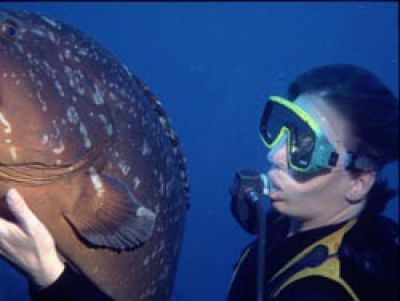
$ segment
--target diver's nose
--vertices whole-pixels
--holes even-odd
[[[282,141],[272,149],[270,151],[267,156],[268,160],[271,164],[275,165],[281,168],[287,168],[287,150],[286,139],[282,139]]]

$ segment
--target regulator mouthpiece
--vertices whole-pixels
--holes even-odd
[[[258,233],[259,226],[258,225],[259,220],[258,215],[258,207],[261,207],[261,198],[264,196],[268,196],[270,191],[270,182],[266,174],[253,170],[240,170],[236,172],[232,188],[230,189],[231,197],[231,208],[232,214],[245,231],[252,234]]]
[[[263,194],[264,196],[268,196],[270,191],[269,186],[269,180],[266,174],[262,173],[260,173],[260,179],[262,180],[264,188],[263,189]]]

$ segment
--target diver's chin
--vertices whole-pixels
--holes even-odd
[[[285,214],[287,210],[287,203],[284,199],[277,196],[276,198],[275,196],[272,198],[270,198],[270,204],[271,208],[280,213],[281,214]]]

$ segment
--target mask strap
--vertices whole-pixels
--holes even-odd
[[[364,171],[376,170],[377,167],[371,159],[365,156],[361,156],[351,152],[347,152],[345,155],[345,160],[344,158],[345,165],[344,165],[346,169],[351,170],[366,170]]]

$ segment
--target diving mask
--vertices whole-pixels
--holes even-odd
[[[269,149],[273,149],[285,142],[287,151],[288,168],[296,172],[306,174],[312,174],[338,166],[339,162],[339,154],[335,148],[329,140],[317,121],[300,106],[290,101],[278,96],[271,96],[265,107],[260,124],[260,134],[263,141]],[[369,162],[365,165],[366,160],[359,160],[360,157],[347,151],[341,163],[347,168],[371,169]]]

